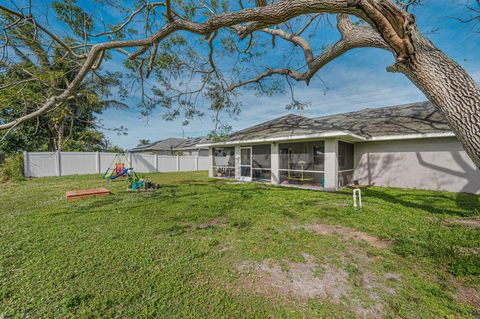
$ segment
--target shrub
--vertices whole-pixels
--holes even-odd
[[[12,155],[14,156],[7,157],[3,164],[0,167],[0,182],[15,181],[24,179],[23,155]]]

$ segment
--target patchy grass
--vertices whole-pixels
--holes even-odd
[[[351,195],[347,189],[336,194],[252,184],[233,185],[220,180],[209,180],[204,172],[149,175],[153,181],[163,185],[156,192],[134,193],[125,191],[125,182],[108,184],[113,196],[70,202],[65,201],[65,191],[106,186],[98,176],[80,176],[38,179],[16,182],[3,189],[0,195],[0,317],[163,317],[167,318],[270,317],[373,317],[431,318],[448,317],[474,318],[479,315],[480,262],[478,252],[480,229],[461,223],[463,219],[473,220],[480,216],[480,197],[471,195],[421,191],[374,188],[364,191],[365,209],[355,211],[351,206]]]

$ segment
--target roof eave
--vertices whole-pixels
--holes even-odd
[[[454,132],[430,133],[409,134],[399,135],[395,135],[367,137],[363,137],[347,131],[333,131],[319,134],[301,135],[295,135],[273,138],[255,139],[232,141],[228,141],[216,143],[202,144],[197,146],[200,147],[225,146],[231,146],[243,144],[254,144],[266,142],[276,142],[300,140],[305,140],[317,138],[341,138],[350,137],[353,141],[358,142],[383,141],[415,139],[435,138],[448,137],[455,137]]]
[[[317,134],[297,135],[293,135],[278,137],[267,138],[255,139],[242,140],[234,141],[227,141],[223,142],[202,144],[198,145],[198,147],[226,146],[232,146],[242,144],[256,144],[270,142],[280,142],[287,141],[304,140],[322,138],[333,138],[337,137],[340,138],[345,137],[349,137],[356,141],[363,141],[367,140],[363,137],[355,134],[348,131],[331,131]]]
[[[367,141],[385,141],[396,140],[417,139],[433,138],[450,137],[455,137],[455,134],[452,132],[444,132],[440,133],[426,133],[410,134],[398,135],[376,136],[370,137],[365,140]]]
[[[176,148],[172,149],[176,151],[179,150],[177,151],[188,150],[196,150],[204,148],[203,149],[208,148],[206,147],[201,147],[201,145],[195,145],[197,146],[188,147]]]

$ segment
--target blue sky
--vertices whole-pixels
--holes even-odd
[[[348,53],[324,67],[319,73],[320,79],[313,80],[310,86],[298,85],[295,90],[297,96],[312,103],[304,112],[304,116],[318,116],[358,110],[367,107],[380,107],[425,100],[425,96],[406,78],[400,74],[387,73],[384,69],[394,61],[390,53],[376,49],[357,49]],[[438,47],[462,65],[476,80],[480,83],[480,35],[472,33],[469,27],[449,17],[465,14],[464,9],[458,4],[464,1],[453,2],[449,0],[435,1],[427,0],[426,4],[418,8],[414,12],[421,30],[426,33],[434,29],[439,29],[428,36]],[[153,141],[169,137],[194,136],[201,136],[209,133],[214,127],[209,113],[204,117],[193,121],[187,126],[182,126],[182,118],[172,122],[164,121],[157,110],[148,120],[141,117],[134,107],[138,101],[138,96],[133,95],[126,101],[133,109],[123,111],[109,110],[100,116],[105,127],[118,127],[122,125],[128,128],[128,136],[118,136],[114,132],[104,131],[108,138],[115,144],[124,148],[135,147],[139,139],[149,139]],[[223,121],[237,130],[290,113],[285,107],[291,101],[288,95],[279,94],[272,97],[258,97],[251,91],[245,89],[242,93],[243,108],[240,115],[235,118],[224,117]],[[332,29],[322,30],[322,39],[330,43],[338,34]],[[270,50],[262,61],[276,61],[282,58],[277,50]],[[118,68],[121,62],[114,59],[107,62],[103,67]],[[323,43],[314,43],[313,47],[320,47]],[[323,88],[322,81],[328,88],[327,92]]]

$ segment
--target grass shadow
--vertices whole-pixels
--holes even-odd
[[[364,191],[364,199],[370,196],[373,196],[379,199],[393,204],[397,204],[407,208],[420,209],[433,214],[447,215],[463,217],[470,217],[478,214],[478,196],[470,194],[462,194],[463,199],[461,207],[458,204],[458,196],[455,198],[440,194],[415,194],[408,193],[398,194],[392,194],[388,191],[384,191],[374,188],[370,188]],[[436,207],[434,203],[443,202],[444,204],[445,200],[451,202],[452,206],[455,206],[459,209]]]

